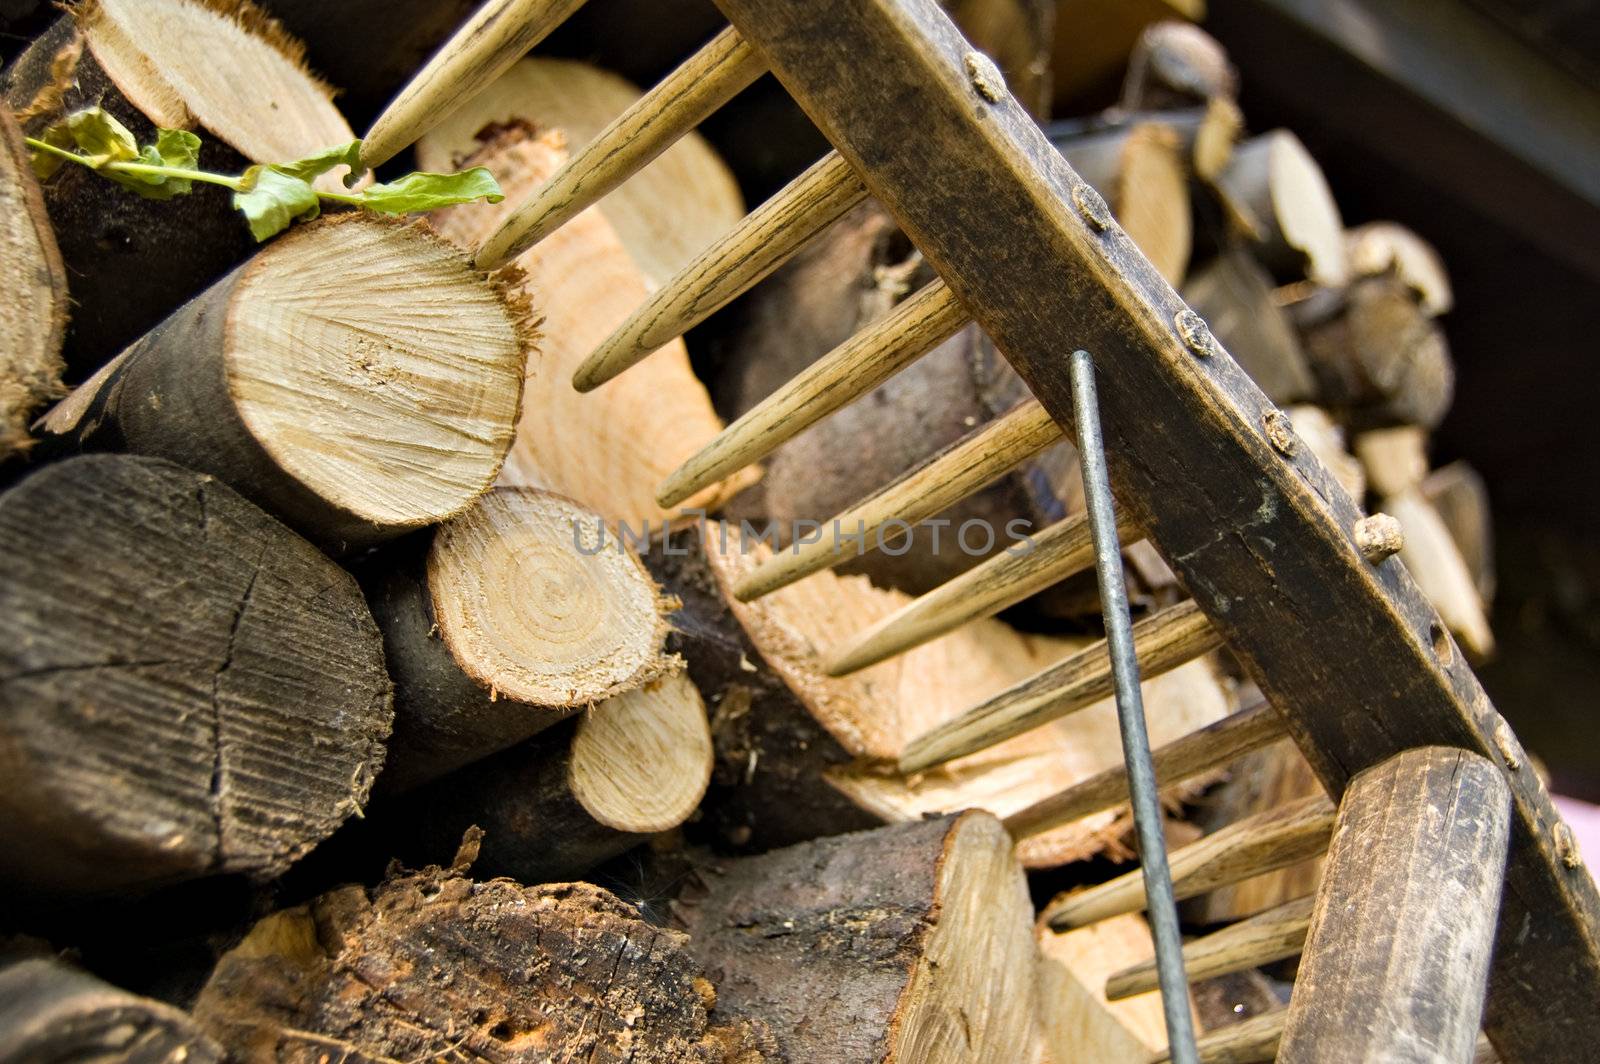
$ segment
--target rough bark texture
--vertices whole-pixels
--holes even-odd
[[[527,887],[505,880],[476,882],[437,868],[388,880],[372,890],[349,886],[262,920],[238,947],[223,957],[195,1005],[196,1018],[241,1062],[317,1062],[339,1059],[415,1061],[458,1058],[532,1064],[575,1060],[639,1064],[761,1064],[771,1041],[758,1023],[713,1021],[709,1014],[717,995],[690,958],[683,935],[643,923],[632,908],[597,887],[582,883]]]
[[[219,873],[279,874],[364,804],[381,762],[393,710],[378,632],[353,580],[312,547],[217,481],[157,459],[94,455],[48,466],[0,498],[0,678],[8,711],[0,725],[0,862],[15,883],[34,889],[95,891]]]
[[[1027,395],[1020,381],[983,334],[969,327],[872,392],[789,441],[769,458],[763,482],[732,505],[734,514],[779,522],[786,535],[796,520],[824,521],[1009,409]],[[886,213],[871,203],[855,210],[742,302],[737,325],[724,346],[729,358],[719,376],[718,408],[731,418],[739,415],[932,277]],[[1061,443],[938,516],[951,523],[940,531],[937,551],[929,528],[919,526],[899,556],[877,550],[841,569],[866,573],[876,582],[919,594],[976,565],[983,555],[965,553],[955,542],[958,529],[967,520],[987,520],[995,533],[992,552],[1082,507],[1074,449]],[[1019,533],[1006,529],[1012,519],[1030,523]]]
[[[65,271],[37,181],[30,170],[28,150],[9,111],[0,102],[0,293],[0,403],[0,462],[32,445],[28,429],[31,414],[43,403],[65,393],[61,381],[64,365],[60,354],[69,305]]]
[[[15,960],[0,968],[0,1064],[219,1064],[223,1057],[220,1048],[196,1026],[189,1016],[170,1006],[122,991],[54,959],[38,957]]]
[[[343,0],[338,4],[321,0],[262,0],[262,5],[305,45],[308,64],[338,89],[340,108],[355,126],[364,128],[479,5],[472,0]]]
[[[1013,864],[1014,880],[962,884],[972,895],[952,885],[961,879],[960,864],[977,861],[992,838],[1005,848],[1003,829],[984,813],[966,813],[824,839],[705,870],[672,910],[690,933],[694,954],[718,986],[719,1012],[768,1024],[786,1060],[864,1064],[967,1060],[1021,1060],[1033,1038],[1034,950],[1021,869]],[[929,1011],[919,1006],[939,991],[939,979],[962,988]],[[994,923],[981,929],[962,924],[962,913],[981,914]],[[999,958],[1011,962],[1011,971],[988,970]],[[948,948],[937,943],[941,935],[956,936]],[[1021,943],[1020,956],[1007,951],[1013,942]]]
[[[657,548],[643,558],[665,590],[682,602],[681,608],[671,616],[668,649],[682,656],[711,713],[715,757],[712,783],[704,816],[720,847],[761,850],[794,844],[823,834],[861,830],[879,825],[880,819],[859,808],[822,779],[825,769],[849,763],[851,757],[813,716],[777,673],[766,663],[728,607],[707,564],[697,529],[675,533],[666,550]]]
[[[85,168],[67,164],[43,184],[45,201],[71,280],[73,308],[64,349],[69,381],[80,381],[253,251],[256,244],[225,188],[197,184],[191,194],[166,201],[147,200]],[[126,126],[141,144],[153,142],[156,126],[122,94],[90,52],[71,16],[62,16],[4,74],[3,95],[27,133],[33,136],[72,112],[93,105],[101,106]],[[215,172],[238,173],[250,162],[222,141],[206,136],[201,155],[203,167]]]

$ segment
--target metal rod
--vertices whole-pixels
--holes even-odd
[[[1198,1058],[1190,1009],[1174,893],[1165,845],[1162,814],[1145,719],[1111,489],[1106,465],[1093,362],[1088,352],[1079,349],[1071,355],[1070,369],[1073,407],[1089,520],[1096,557],[1096,570],[1114,679],[1116,704],[1140,855],[1166,1025],[1173,1064],[1197,1064]]]

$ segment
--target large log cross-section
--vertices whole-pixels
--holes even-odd
[[[1100,371],[1105,435],[1119,500],[1147,531],[1274,704],[1335,796],[1353,774],[1410,747],[1451,744],[1487,756],[1503,769],[1512,795],[1512,839],[1485,1026],[1506,1061],[1600,1060],[1600,898],[1534,773],[1434,613],[1397,559],[1368,563],[1354,542],[1360,511],[1327,471],[1283,428],[1273,407],[1131,243],[1004,87],[993,65],[972,49],[932,0],[716,0],[720,6],[917,245],[1060,423],[1070,414],[1068,356],[1076,347],[1092,351]]]

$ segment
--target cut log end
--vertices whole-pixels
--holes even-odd
[[[1305,277],[1323,286],[1338,287],[1345,282],[1349,274],[1342,217],[1321,169],[1298,138],[1286,130],[1276,130],[1239,145],[1227,170],[1219,176],[1219,187],[1235,210],[1251,222],[1264,259],[1280,275]]]
[[[709,784],[713,763],[712,739],[705,707],[697,688],[686,674],[679,673],[607,701],[580,720],[572,742],[567,778],[573,796],[598,823],[618,831],[641,834],[665,831],[682,824],[697,807]]]
[[[672,664],[663,651],[671,603],[663,599],[643,565],[613,536],[601,532],[599,518],[565,498],[532,489],[499,487],[440,529],[428,561],[428,584],[438,630],[460,668],[479,685],[501,697],[539,706],[568,708],[592,704],[658,677]]]
[[[526,309],[481,279],[452,248],[420,229],[350,215],[292,233],[246,267],[231,301],[227,351],[230,389],[245,426],[284,470],[331,503],[377,525],[415,526],[442,519],[460,511],[494,481],[512,441],[532,331]]]
[[[354,582],[325,556],[215,480],[155,459],[93,455],[50,465],[0,498],[0,690],[9,709],[0,732],[8,768],[0,793],[0,834],[8,873],[31,888],[94,891],[218,873],[279,874],[363,805],[382,760],[393,709],[378,632]]]

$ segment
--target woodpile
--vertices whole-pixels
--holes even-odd
[[[654,90],[583,62],[524,54],[578,5],[573,0],[379,4],[252,0],[79,0],[54,19],[3,73],[0,154],[0,897],[15,914],[0,945],[0,1060],[235,1061],[1038,1062],[1159,1059],[1168,1047],[1132,817],[1078,449],[842,155],[830,153],[748,214],[735,176],[693,127],[766,71],[752,44],[724,28]],[[1133,42],[1118,104],[1050,126],[1051,141],[1082,179],[1063,208],[1128,237],[1210,326],[1205,352],[1270,397],[1261,434],[1278,453],[1310,455],[1317,484],[1371,506],[1372,558],[1396,554],[1439,611],[1435,648],[1488,658],[1494,569],[1486,489],[1465,463],[1432,468],[1428,440],[1452,401],[1446,266],[1421,236],[1392,221],[1347,228],[1321,168],[1290,130],[1246,131],[1237,72],[1218,43],[1190,24],[1157,24]],[[1204,1060],[1259,1061],[1337,1037],[1304,997],[1337,993],[1343,1017],[1447,975],[1463,1005],[1435,1018],[1458,1056],[1476,1044],[1508,823],[1496,774],[1457,750],[1376,767],[1335,802],[1262,692],[1128,508],[1116,515],[1171,861]],[[248,183],[334,149],[294,227],[258,245],[221,187],[147,199],[88,160],[39,176],[51,129],[98,105],[143,144],[173,131],[205,131],[205,169]],[[1054,5],[1030,0],[957,0],[944,4],[1046,118]],[[396,220],[358,209],[363,167],[410,154],[434,173],[485,170],[502,193]],[[1341,911],[1338,892],[1366,892],[1406,911],[1416,950],[1456,950],[1460,970],[1418,961],[1386,983],[1343,978],[1341,938],[1390,934],[1382,916]],[[1433,848],[1380,831],[1385,800],[1417,813],[1418,795],[1470,809]],[[1429,920],[1425,893],[1362,865],[1358,836],[1466,907],[1460,921]],[[202,960],[167,972],[136,925],[152,905]],[[338,81],[369,137],[359,145],[322,74]],[[968,72],[981,95],[995,65],[974,50]]]

